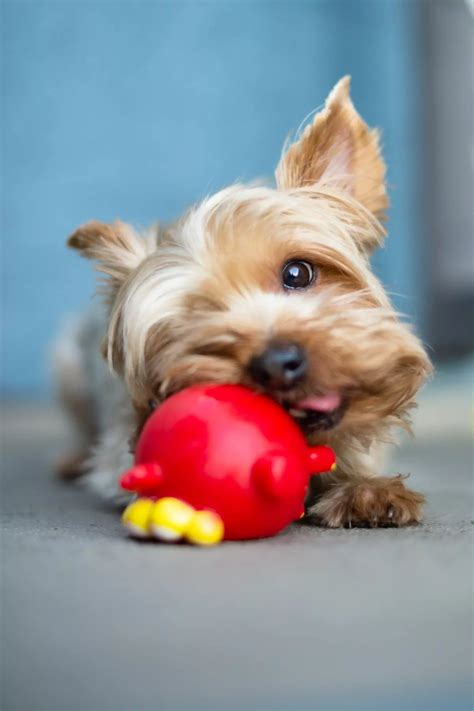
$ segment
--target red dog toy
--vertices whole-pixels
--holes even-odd
[[[172,396],[153,413],[145,425],[136,449],[135,466],[121,477],[121,486],[140,495],[123,513],[123,523],[134,536],[157,538],[170,541],[183,539],[203,545],[214,544],[223,539],[232,540],[272,536],[303,514],[310,475],[334,469],[335,459],[333,451],[326,446],[308,447],[298,427],[282,408],[270,398],[238,385],[192,386]]]

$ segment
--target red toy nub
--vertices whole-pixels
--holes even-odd
[[[138,441],[134,467],[121,477],[121,487],[140,496],[128,506],[123,515],[124,524],[135,536],[160,538],[169,541],[183,539],[203,545],[215,544],[223,538],[229,540],[258,538],[274,535],[303,514],[305,497],[311,475],[331,470],[336,466],[333,450],[326,446],[309,447],[295,422],[277,403],[265,396],[238,385],[192,386],[170,397],[149,418]]]

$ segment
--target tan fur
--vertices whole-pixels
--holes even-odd
[[[368,479],[364,477],[351,476],[347,481],[337,479],[311,510],[310,516],[317,522],[330,528],[367,526],[372,527],[378,527],[401,526],[420,522],[422,517],[422,507],[426,498],[421,494],[407,489],[404,484],[404,477],[399,475],[392,477],[375,477]]]
[[[137,412],[138,426],[145,420],[149,399],[160,400],[191,383],[207,381],[251,383],[247,364],[273,338],[289,340],[304,347],[311,366],[306,380],[284,396],[296,402],[311,394],[334,390],[342,393],[350,405],[336,429],[313,436],[312,442],[328,442],[335,447],[339,463],[339,477],[328,479],[328,489],[314,509],[319,520],[330,526],[364,522],[378,525],[418,522],[423,497],[405,489],[402,478],[376,478],[375,453],[378,444],[389,439],[392,426],[409,427],[409,415],[417,391],[430,370],[430,363],[420,343],[407,326],[400,322],[368,261],[368,252],[381,242],[385,233],[380,223],[387,205],[383,163],[379,151],[377,133],[368,129],[350,102],[348,77],[336,85],[325,106],[295,144],[284,153],[277,170],[277,188],[235,185],[206,199],[165,232],[144,241],[122,222],[110,226],[92,222],[75,232],[68,244],[101,263],[99,268],[111,279],[110,320],[104,348],[110,364],[124,379]],[[288,259],[304,259],[316,265],[319,277],[309,290],[289,293],[281,288],[281,269]]]
[[[379,219],[384,219],[388,201],[384,180],[385,174],[385,166],[380,154],[378,130],[370,130],[354,108],[349,95],[350,78],[345,76],[334,88],[327,100],[324,110],[317,114],[312,124],[306,127],[300,139],[285,152],[276,171],[277,185],[282,189],[314,185],[320,181],[332,180],[334,184],[345,188],[358,202]],[[378,240],[370,240],[363,246],[373,249],[377,244]]]
[[[85,257],[96,260],[97,270],[103,273],[107,278],[108,291],[113,293],[122,284],[124,277],[142,261],[147,253],[147,243],[145,239],[139,238],[131,226],[118,220],[111,224],[107,224],[97,221],[91,221],[76,229],[67,242],[68,246],[77,250]]]

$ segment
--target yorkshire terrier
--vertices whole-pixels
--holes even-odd
[[[129,466],[134,443],[150,411],[171,394],[195,382],[241,383],[267,393],[289,411],[311,444],[331,444],[337,455],[338,471],[318,478],[308,503],[308,516],[327,527],[358,526],[398,526],[420,522],[424,496],[407,488],[403,476],[379,476],[379,452],[395,427],[409,428],[416,393],[432,368],[419,339],[400,321],[369,262],[372,252],[382,244],[385,234],[383,223],[388,202],[378,131],[369,129],[354,107],[349,96],[349,76],[335,85],[324,106],[294,142],[285,147],[276,170],[276,187],[235,184],[201,201],[170,227],[156,226],[140,237],[129,224],[90,222],[75,230],[67,244],[95,262],[103,276],[107,308],[104,322],[96,315],[83,316],[60,341],[56,352],[62,397],[77,424],[83,440],[78,451],[61,465],[63,476],[74,474],[87,458],[88,480],[108,497],[117,494],[117,476]],[[94,354],[101,350],[105,360],[102,367]]]

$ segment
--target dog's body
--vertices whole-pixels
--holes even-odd
[[[334,88],[324,109],[283,154],[276,172],[276,188],[236,185],[211,196],[166,230],[156,228],[142,238],[125,224],[88,223],[73,234],[68,244],[96,262],[106,277],[107,311],[104,328],[85,319],[59,348],[59,371],[70,370],[70,378],[63,377],[63,396],[83,431],[85,440],[97,439],[89,478],[103,493],[115,492],[118,473],[129,465],[130,448],[152,407],[172,393],[194,382],[238,382],[263,390],[283,404],[302,427],[310,443],[331,443],[338,456],[338,473],[318,480],[318,496],[310,512],[318,522],[333,527],[347,525],[401,525],[420,521],[423,497],[405,487],[402,477],[378,477],[378,453],[394,426],[406,427],[416,393],[431,367],[419,340],[398,319],[382,287],[370,269],[369,254],[383,241],[382,221],[388,203],[384,181],[385,169],[379,150],[377,132],[369,130],[350,103],[347,77]],[[102,350],[115,376],[109,375],[94,362],[95,381],[89,380],[87,355],[105,335]],[[101,412],[101,422],[93,421],[89,412]],[[84,456],[83,447],[66,469]],[[97,405],[105,399],[114,406]]]

